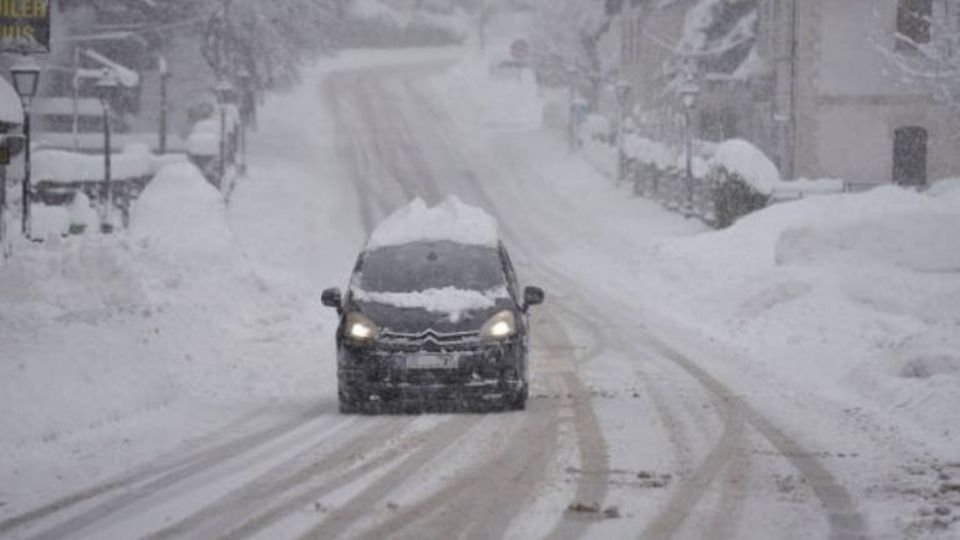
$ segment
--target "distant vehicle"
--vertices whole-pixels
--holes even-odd
[[[375,233],[356,263],[346,295],[336,287],[323,291],[322,304],[336,308],[341,318],[337,331],[339,403],[341,413],[479,409],[524,410],[528,394],[528,309],[544,300],[544,292],[535,286],[525,288],[521,297],[510,258],[504,245],[495,236],[476,237],[476,227],[467,226],[467,234],[457,235],[457,223],[434,219],[427,221],[443,230],[428,230],[425,239],[398,233],[385,222],[387,240]],[[456,200],[428,210],[421,203],[419,215],[437,215],[437,209],[473,209]],[[423,231],[422,225],[411,229]]]

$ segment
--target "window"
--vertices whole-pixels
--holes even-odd
[[[933,10],[933,0],[898,0],[896,46],[898,50],[913,50],[919,45],[929,43],[931,39],[931,22]]]
[[[921,186],[926,184],[927,178],[927,153],[928,133],[926,129],[922,127],[911,126],[900,128],[894,131],[893,168],[893,180],[895,184]]]

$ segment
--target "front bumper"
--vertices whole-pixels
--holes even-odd
[[[357,347],[341,345],[338,356],[338,370],[341,398],[353,403],[402,401],[419,403],[440,401],[457,402],[498,401],[509,400],[526,391],[526,359],[520,340],[502,344],[450,350],[400,350],[379,346]],[[445,367],[432,367],[440,363]]]

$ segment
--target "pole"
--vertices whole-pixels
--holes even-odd
[[[0,165],[0,263],[5,259],[6,251],[6,246],[5,242],[6,236],[6,222],[5,217],[7,200],[6,202],[6,165]]]
[[[624,151],[624,124],[626,115],[625,112],[626,107],[624,103],[621,103],[619,109],[619,116],[617,136],[617,140],[618,144],[617,149],[617,175],[616,184],[619,186],[624,179],[625,174]]]
[[[240,130],[240,138],[239,167],[241,174],[246,175],[246,124],[241,117]]]
[[[226,170],[226,128],[225,124],[226,120],[226,112],[224,103],[220,103],[220,155],[218,188],[222,189]]]
[[[480,44],[481,51],[485,51],[486,39],[487,9],[487,0],[481,0],[481,4],[479,18],[479,31],[478,29]]]
[[[167,137],[167,81],[168,77],[166,73],[161,75],[160,90],[160,107],[158,151],[161,155],[166,153]]]
[[[684,108],[685,114],[685,151],[686,155],[685,194],[685,198],[684,215],[690,216],[692,205],[692,145],[691,122],[691,107],[688,106]]]
[[[79,152],[79,84],[80,48],[74,48],[73,61],[74,74],[72,80],[72,111],[73,115],[72,122],[72,133],[73,151]]]
[[[29,100],[23,100],[24,120],[23,131],[25,140],[24,157],[24,178],[22,186],[22,231],[24,236],[29,239],[31,235],[31,196],[32,192],[31,179],[31,117]]]
[[[103,107],[104,150],[104,167],[105,201],[101,231],[105,233],[110,233],[114,230],[110,217],[113,201],[112,192],[111,157],[111,137],[109,119],[109,105],[104,100]]]

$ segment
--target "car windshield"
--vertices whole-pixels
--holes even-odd
[[[355,284],[362,290],[374,292],[412,292],[451,287],[458,289],[484,291],[504,285],[505,279],[497,249],[491,247],[475,245],[467,245],[446,241],[420,242],[378,248],[365,254],[360,271],[355,278]]]

